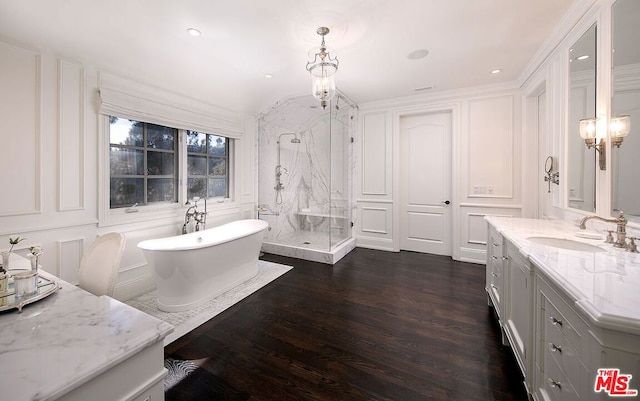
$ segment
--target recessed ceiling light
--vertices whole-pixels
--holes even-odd
[[[490,72],[490,73],[496,75],[494,74],[498,74],[502,72],[502,69],[495,69]]]
[[[189,28],[188,27],[187,32],[190,36],[197,37],[201,35],[201,33],[198,29],[194,28]]]
[[[268,73],[266,74],[264,74],[264,78],[269,79],[273,78],[273,75]]]
[[[576,59],[580,61],[587,59],[591,56],[587,55],[581,55],[580,57],[579,55]]]
[[[427,49],[418,49],[409,53],[407,57],[408,59],[415,60],[421,59],[425,57],[430,53]]]

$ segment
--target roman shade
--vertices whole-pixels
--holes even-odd
[[[99,114],[124,118],[156,124],[174,128],[213,134],[235,139],[242,139],[244,126],[242,119],[232,116],[230,112],[194,100],[181,95],[127,80],[128,79],[109,75],[101,74],[98,96],[98,110]]]

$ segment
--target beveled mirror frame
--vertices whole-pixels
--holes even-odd
[[[598,51],[597,40],[599,31],[597,22],[590,25],[578,38],[574,40],[565,55],[568,61],[567,74],[568,78],[567,101],[567,115],[568,125],[566,143],[566,155],[567,159],[566,177],[567,207],[590,213],[595,213],[597,204],[596,169],[596,149],[585,146],[585,142],[580,136],[580,121],[586,119],[595,119],[597,110],[598,59]]]
[[[618,146],[611,146],[610,193],[610,202],[609,213],[613,216],[623,210],[628,220],[640,222],[640,187],[639,183],[640,171],[640,164],[637,159],[640,154],[640,132],[637,128],[640,121],[640,51],[637,46],[640,38],[640,0],[615,0],[611,5],[610,11],[611,23],[611,33],[610,88],[610,120],[628,114],[631,124],[630,134],[618,141]]]

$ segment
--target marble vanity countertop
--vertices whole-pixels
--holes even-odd
[[[484,218],[505,238],[519,248],[520,253],[550,278],[575,302],[575,306],[589,317],[596,326],[640,334],[640,254],[616,248],[600,239],[587,239],[577,236],[581,231],[576,223],[557,220],[544,220],[488,216]],[[535,243],[527,238],[536,236],[567,239],[599,247],[605,252],[591,252],[564,249]]]
[[[172,326],[109,297],[97,297],[59,279],[61,288],[51,296],[25,307],[20,314],[17,310],[0,312],[0,398],[8,400],[52,400],[60,397],[127,359],[147,347],[160,341],[174,330]],[[43,276],[54,277],[42,271]]]

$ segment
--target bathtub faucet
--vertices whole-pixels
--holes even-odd
[[[187,228],[186,228],[189,223],[191,219],[194,215],[196,206],[192,206],[188,208],[186,213],[184,223],[182,227],[182,234],[186,234],[187,232]]]
[[[195,201],[196,203],[196,208],[194,214],[194,220],[196,221],[195,230],[195,231],[199,231],[201,225],[203,230],[206,229],[207,206],[207,200],[205,196],[204,200],[205,208],[204,207],[204,212],[201,212],[197,210],[197,200]]]
[[[185,218],[184,223],[182,227],[182,234],[187,234],[187,226],[191,220],[193,218],[196,223],[195,226],[195,231],[199,231],[202,224],[202,229],[206,229],[207,203],[206,197],[205,199],[204,197],[205,207],[204,213],[198,210],[198,202],[200,199],[200,197],[196,197],[192,198],[194,205],[188,208],[185,214]],[[187,200],[187,204],[191,204],[191,202]]]

